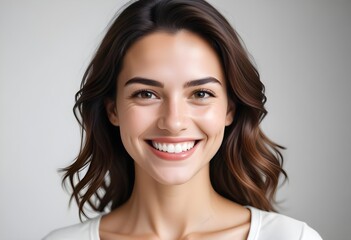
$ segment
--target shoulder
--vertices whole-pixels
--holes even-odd
[[[99,240],[99,225],[101,217],[101,216],[94,218],[81,223],[66,227],[54,230],[47,235],[41,240]]]
[[[248,207],[251,212],[251,226],[249,238],[251,240],[263,240],[274,239],[297,240],[320,240],[322,239],[319,234],[305,223],[281,214],[270,212],[263,211],[252,207]]]

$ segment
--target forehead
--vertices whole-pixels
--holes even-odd
[[[184,79],[184,80],[195,79],[212,76],[223,81],[222,67],[216,52],[212,48],[204,39],[193,33],[185,30],[182,30],[175,33],[161,32],[152,33],[140,39],[133,44],[127,52],[123,61],[123,67],[119,77],[122,81],[134,77],[146,77],[160,80],[176,78],[179,80]]]

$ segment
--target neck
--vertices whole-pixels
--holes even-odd
[[[132,195],[126,206],[130,212],[130,218],[134,223],[135,228],[145,229],[145,223],[150,223],[147,227],[149,231],[157,234],[162,239],[179,239],[188,232],[196,231],[197,228],[213,217],[215,210],[216,202],[221,198],[213,189],[210,182],[209,173],[209,165],[207,165],[195,176],[189,181],[183,184],[177,185],[163,185],[154,180],[147,174],[140,173],[136,174],[135,184]],[[138,172],[140,169],[136,169]]]

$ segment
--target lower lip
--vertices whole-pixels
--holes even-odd
[[[193,148],[187,151],[178,153],[171,153],[160,151],[156,149],[149,145],[149,148],[150,146],[152,152],[158,157],[165,160],[172,161],[179,161],[184,160],[188,158],[193,154],[196,149],[198,145],[197,143]]]

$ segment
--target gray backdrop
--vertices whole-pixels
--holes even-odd
[[[263,123],[263,130],[274,140],[287,147],[285,166],[291,180],[279,190],[278,199],[281,203],[279,210],[283,213],[306,222],[320,233],[324,239],[348,239],[351,219],[351,191],[349,177],[350,166],[351,110],[350,78],[351,62],[351,1],[333,0],[300,0],[292,1],[254,0],[212,1],[236,28],[254,59],[266,86],[268,99],[267,108],[269,113]],[[105,27],[122,2],[115,0],[94,1],[80,0],[70,1],[22,0],[0,0],[0,189],[1,193],[0,210],[0,239],[39,239],[52,229],[78,222],[76,206],[67,207],[69,197],[62,189],[57,168],[67,165],[77,154],[79,147],[79,129],[72,114],[73,96],[78,89],[81,77],[104,31]]]

